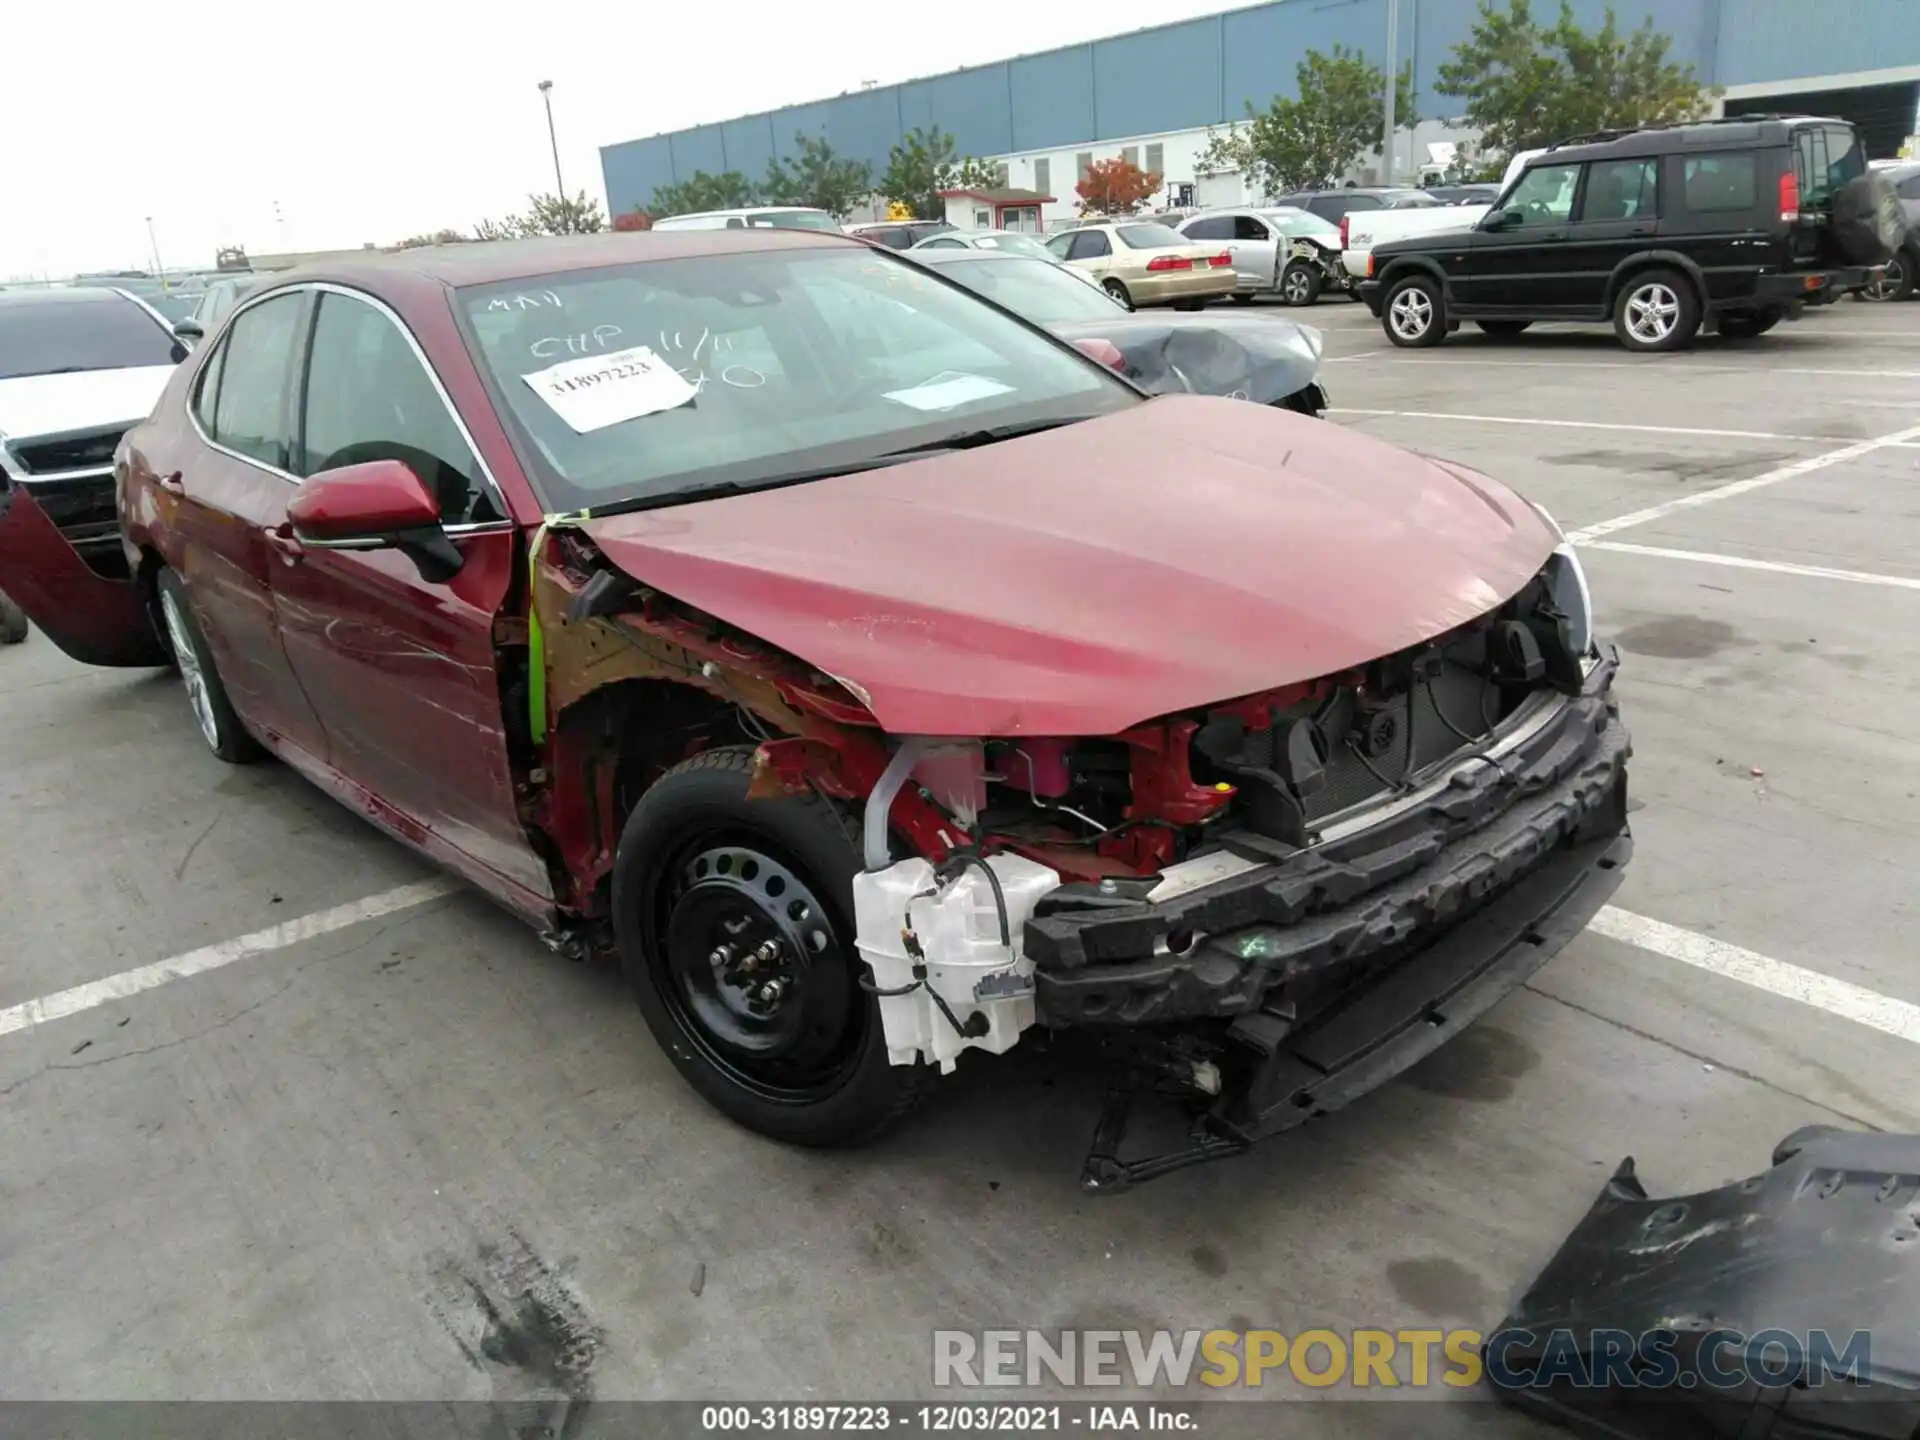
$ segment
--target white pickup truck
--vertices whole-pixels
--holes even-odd
[[[1347,273],[1357,280],[1367,278],[1373,246],[1391,240],[1471,228],[1492,209],[1491,205],[1456,205],[1356,211],[1348,215],[1342,261]],[[1545,151],[1531,150],[1517,153],[1507,165],[1500,189],[1504,193],[1527,161]]]

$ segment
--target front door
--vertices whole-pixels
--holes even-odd
[[[1582,166],[1570,165],[1538,165],[1526,171],[1500,207],[1488,215],[1475,230],[1453,283],[1453,300],[1460,312],[1495,315],[1508,311],[1535,314],[1576,307],[1578,288],[1566,270],[1565,244]]]
[[[231,702],[248,729],[275,748],[290,746],[320,759],[327,753],[319,721],[289,662],[275,619],[270,574],[279,564],[267,532],[282,521],[296,480],[289,470],[295,345],[309,297],[303,290],[270,295],[236,314],[195,375],[189,399],[192,420],[178,419],[130,457],[138,479],[151,478],[170,536],[167,560],[180,575]]]
[[[1567,229],[1563,263],[1569,301],[1588,315],[1605,313],[1610,277],[1625,259],[1655,243],[1659,210],[1658,159],[1650,158],[1595,162],[1588,166],[1578,209]]]
[[[550,898],[550,880],[519,822],[509,764],[504,705],[494,646],[494,624],[511,587],[519,540],[499,497],[421,353],[391,311],[356,293],[331,289],[318,292],[293,465],[300,477],[381,458],[406,462],[440,501],[443,522],[464,560],[450,581],[430,583],[400,551],[291,549],[272,570],[275,607],[288,652],[326,731],[332,768],[362,790],[377,819],[431,849],[450,849],[537,900]]]
[[[1229,247],[1236,275],[1237,288],[1244,290],[1262,290],[1276,287],[1287,245],[1268,222],[1256,216],[1240,215],[1232,218],[1233,231]]]

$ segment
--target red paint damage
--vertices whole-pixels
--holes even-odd
[[[1114,735],[1158,716],[1327,676],[1435,637],[1493,609],[1539,572],[1558,538],[1533,508],[1497,482],[1326,423],[1234,401],[1180,395],[1040,435],[810,484],[590,521],[583,527],[606,557],[629,574],[846,682],[887,732],[963,736]]]
[[[89,567],[24,488],[16,485],[0,489],[0,568],[8,594],[64,653],[83,663],[104,666],[153,666],[167,663],[169,656],[149,620],[144,595],[133,581],[106,578]]]

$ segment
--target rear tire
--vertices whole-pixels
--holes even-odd
[[[1316,302],[1321,292],[1321,279],[1312,267],[1301,261],[1296,261],[1289,264],[1282,273],[1279,285],[1280,294],[1286,304],[1297,307],[1310,306]]]
[[[785,1142],[809,1146],[847,1146],[871,1140],[910,1110],[932,1072],[928,1066],[890,1064],[876,998],[859,984],[870,975],[856,948],[850,885],[860,866],[860,824],[817,795],[749,800],[746,793],[755,767],[750,746],[707,750],[669,771],[642,796],[624,826],[613,871],[613,925],[622,965],[648,1026],[679,1072],[710,1104],[744,1127]],[[754,957],[770,941],[776,958],[747,969],[734,957],[714,960],[729,948]],[[764,989],[777,979],[781,992],[769,1003]]]
[[[1135,308],[1129,291],[1124,283],[1116,279],[1110,278],[1102,282],[1103,287],[1109,295],[1130,311]]]
[[[4,594],[0,594],[0,644],[13,645],[23,643],[30,634],[29,622],[23,611]]]
[[[1680,272],[1664,269],[1653,269],[1634,274],[1623,284],[1614,306],[1614,329],[1621,344],[1631,351],[1646,353],[1679,350],[1692,342],[1701,324],[1701,305],[1690,281]]]
[[[160,570],[156,586],[162,626],[199,728],[211,752],[229,764],[244,764],[259,759],[264,751],[246,731],[231,704],[180,577],[170,569]]]
[[[1500,320],[1476,321],[1477,328],[1490,337],[1498,339],[1506,339],[1516,337],[1526,331],[1531,326],[1532,321]]]
[[[1382,306],[1382,324],[1390,343],[1403,348],[1424,348],[1439,344],[1448,332],[1444,301],[1437,282],[1423,274],[1398,281],[1389,292]]]
[[[1243,306],[1251,304],[1254,297],[1251,292],[1236,292],[1230,297],[1234,304]]]

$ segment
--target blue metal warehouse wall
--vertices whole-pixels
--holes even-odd
[[[771,112],[601,148],[609,204],[615,213],[643,204],[657,186],[703,171],[738,170],[757,180],[772,154],[791,155],[797,133],[823,134],[838,152],[883,166],[890,146],[908,129],[936,125],[954,136],[961,154],[988,155],[1071,146],[1221,123],[1294,88],[1294,68],[1307,50],[1343,45],[1383,58],[1386,0],[1274,0],[1268,4]],[[1623,28],[1647,18],[1672,37],[1675,56],[1693,63],[1707,82],[1731,85],[1870,69],[1920,60],[1920,0],[1614,0]],[[1453,102],[1433,94],[1438,67],[1470,29],[1476,0],[1401,0],[1422,114],[1445,115]],[[1586,26],[1600,22],[1607,0],[1573,0],[1575,15]],[[1551,16],[1554,0],[1541,0],[1537,9]]]

